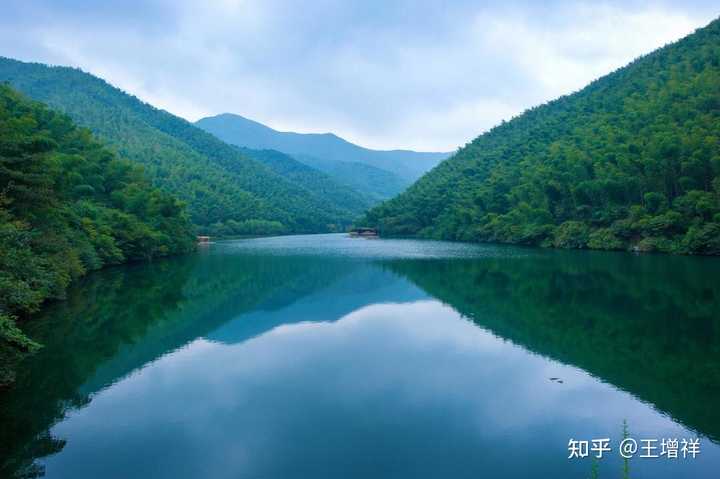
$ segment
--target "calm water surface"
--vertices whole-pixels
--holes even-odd
[[[558,251],[401,240],[366,240],[326,235],[243,240],[213,244],[196,255],[150,264],[116,268],[90,276],[26,329],[46,347],[24,365],[16,388],[0,397],[0,476],[64,478],[371,478],[589,477],[593,460],[567,460],[569,439],[611,438],[613,451],[599,462],[599,478],[621,478],[623,465],[617,452],[624,420],[635,439],[700,438],[702,451],[696,459],[634,458],[629,463],[631,478],[718,478],[720,457],[720,263],[717,259]]]

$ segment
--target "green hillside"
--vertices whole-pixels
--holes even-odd
[[[386,170],[362,163],[341,161],[326,160],[306,155],[295,155],[296,159],[332,177],[336,182],[346,185],[370,198],[373,205],[396,196],[408,187],[411,183],[396,174]]]
[[[6,382],[13,363],[20,351],[34,347],[14,325],[13,318],[35,312],[46,299],[63,297],[69,283],[89,271],[109,265],[182,253],[194,249],[195,237],[181,202],[153,188],[136,165],[119,159],[94,139],[88,130],[77,128],[70,119],[24,97],[6,85],[0,85],[0,384]]]
[[[0,81],[6,81],[29,96],[64,112],[80,125],[87,127],[114,148],[120,155],[143,165],[155,185],[187,202],[192,220],[201,231],[228,226],[239,233],[276,232],[323,232],[342,227],[353,219],[352,208],[336,204],[302,185],[296,184],[188,122],[151,106],[95,77],[76,69],[21,62],[0,57]]]
[[[368,206],[370,199],[356,190],[337,181],[329,175],[301,161],[279,151],[266,149],[260,150],[238,147],[237,149],[244,155],[257,161],[292,182],[303,185],[310,190],[331,200],[339,209],[344,209],[353,214],[362,213]]]
[[[704,29],[644,57],[572,94],[531,110],[475,139],[450,159],[440,164],[404,193],[368,212],[365,222],[379,227],[384,234],[578,248],[621,249],[699,254],[720,254],[720,35],[720,21],[716,20]]]
[[[296,184],[301,185],[310,191],[328,200],[347,216],[356,217],[363,213],[372,204],[371,197],[362,194],[349,186],[341,183],[318,169],[312,167],[290,156],[275,150],[256,150],[245,148],[239,148],[242,154],[263,164],[284,178]]]
[[[310,133],[280,132],[262,124],[235,114],[227,113],[199,120],[196,125],[215,135],[222,140],[235,145],[258,149],[274,149],[301,159],[308,156],[328,161],[364,164],[390,172],[403,180],[406,186],[447,157],[449,153],[431,152],[419,152],[404,150],[391,150],[387,151],[367,149],[349,142],[331,133],[318,134]]]

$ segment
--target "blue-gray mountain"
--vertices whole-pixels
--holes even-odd
[[[215,135],[222,140],[234,145],[257,149],[273,149],[286,153],[307,164],[323,171],[343,182],[378,199],[386,199],[400,192],[444,159],[451,153],[435,152],[419,152],[404,150],[383,151],[367,149],[349,142],[331,133],[320,134],[308,133],[280,132],[262,124],[235,114],[226,113],[199,120],[196,125]]]

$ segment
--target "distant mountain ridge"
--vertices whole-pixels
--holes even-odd
[[[43,102],[67,114],[80,125],[88,128],[109,144],[122,156],[143,165],[155,185],[178,196],[188,204],[191,218],[201,232],[240,234],[307,233],[341,230],[362,212],[367,202],[358,200],[358,195],[323,174],[305,170],[305,178],[313,177],[313,187],[308,187],[241,152],[183,119],[149,105],[94,76],[74,68],[49,66],[37,63],[28,63],[0,57],[0,82],[5,81],[30,97]],[[325,196],[324,190],[332,191],[332,197]],[[286,162],[296,161],[287,157]]]
[[[349,142],[332,133],[317,134],[309,133],[281,132],[260,123],[235,114],[225,113],[199,120],[195,124],[226,142],[239,146],[256,149],[274,149],[293,156],[303,162],[313,158],[322,162],[359,163],[391,173],[398,178],[393,180],[404,188],[410,184],[451,154],[443,152],[418,152],[406,150],[374,150],[362,147]],[[330,170],[323,170],[327,173],[332,174]],[[347,164],[343,169],[348,170]]]

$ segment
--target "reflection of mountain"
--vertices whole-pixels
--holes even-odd
[[[123,377],[149,362],[219,328],[229,321],[285,296],[288,304],[327,285],[348,274],[348,269],[337,261],[323,263],[300,257],[279,259],[267,257],[214,256],[210,255],[197,263],[182,290],[184,299],[179,308],[163,312],[163,319],[154,323],[140,340],[131,344],[124,344],[113,357],[99,366],[93,375],[82,387],[82,391],[89,394]],[[260,325],[260,333],[274,326]]]
[[[48,308],[47,317],[29,324],[30,335],[46,345],[43,351],[30,358],[18,377],[16,387],[0,398],[0,446],[6,458],[0,466],[1,477],[32,471],[32,461],[62,448],[64,442],[51,439],[46,431],[69,410],[85,404],[94,393],[163,355],[203,336],[222,341],[236,341],[259,334],[287,321],[332,320],[334,311],[341,315],[369,302],[401,296],[409,299],[422,294],[414,287],[386,272],[381,278],[373,275],[369,265],[335,259],[284,256],[280,257],[208,254],[197,257],[178,258],[159,263],[112,269],[92,276],[70,292],[68,300]],[[291,317],[283,313],[287,307],[300,303],[300,309]],[[229,328],[221,325],[239,317]],[[303,301],[308,295],[316,300]]]
[[[712,407],[720,398],[720,285],[716,284],[717,261],[688,258],[637,257],[623,254],[507,249],[486,249],[497,256],[472,259],[409,259],[372,262],[361,260],[359,253],[375,258],[380,248],[402,256],[418,254],[418,245],[410,241],[402,249],[397,242],[350,242],[361,249],[348,249],[322,237],[323,249],[314,249],[298,239],[283,239],[287,247],[269,251],[247,244],[245,249],[218,246],[198,255],[150,264],[111,269],[92,276],[69,292],[68,300],[49,308],[45,319],[29,323],[29,334],[47,346],[21,369],[15,389],[0,397],[0,448],[3,452],[0,477],[32,472],[33,460],[63,448],[64,442],[50,437],[48,430],[68,412],[87,403],[95,392],[199,337],[232,344],[263,334],[279,325],[304,321],[332,321],[369,304],[414,301],[431,294],[482,326],[533,351],[579,367],[651,403],[679,421],[717,440],[720,436],[720,413]],[[425,247],[452,253],[441,244],[425,243]],[[299,243],[313,254],[294,254]]]
[[[415,301],[427,296],[411,283],[389,272],[367,263],[349,262],[344,265],[344,275],[325,288],[301,295],[294,295],[291,301],[281,298],[272,297],[253,311],[243,315],[235,320],[224,323],[216,330],[205,336],[209,339],[226,343],[237,343],[259,335],[279,325],[309,321],[316,322],[334,321],[358,309],[371,304]],[[288,289],[277,293],[290,293]]]
[[[533,351],[579,367],[655,406],[679,421],[716,441],[720,440],[720,410],[713,406],[720,401],[720,286],[717,282],[718,262],[680,258],[635,257],[623,254],[548,252],[520,258],[388,262],[388,266],[482,326]]]

